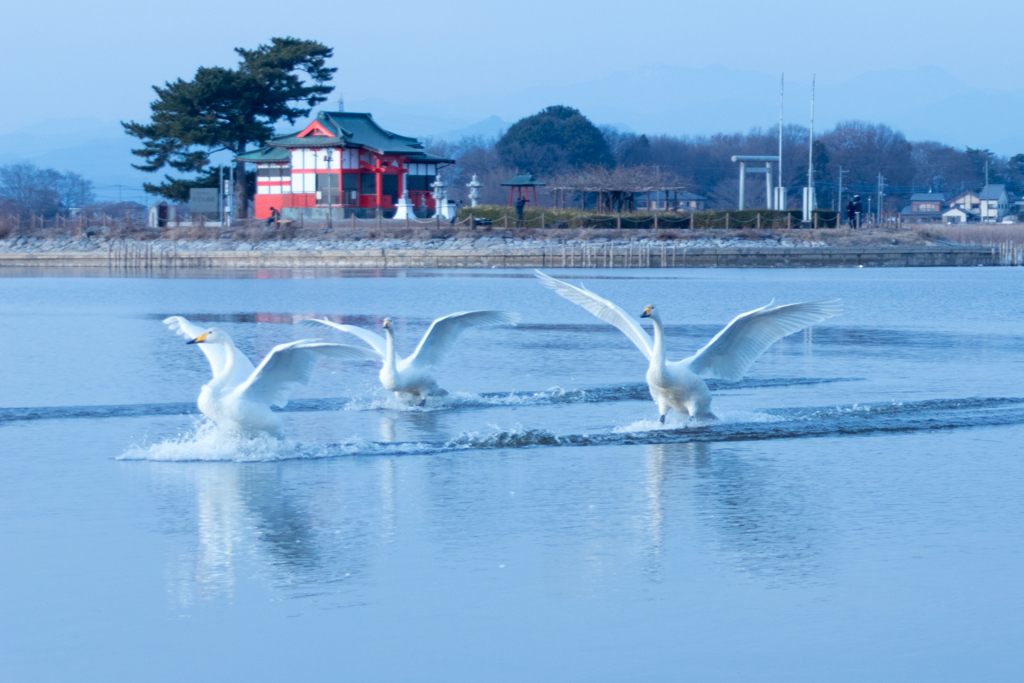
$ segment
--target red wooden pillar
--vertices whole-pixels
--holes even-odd
[[[337,202],[339,206],[344,206],[342,173],[343,165],[343,152],[340,148],[335,150],[337,156],[338,164],[337,177],[338,181]]]
[[[373,169],[375,174],[376,208],[380,209],[382,206],[382,176],[384,168],[382,165],[380,157],[375,157],[375,165]]]

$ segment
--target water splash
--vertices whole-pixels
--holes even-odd
[[[130,446],[124,453],[117,457],[118,460],[146,460],[170,462],[269,462],[285,460],[334,458],[349,455],[365,454],[382,455],[433,451],[437,448],[429,444],[388,444],[356,439],[340,443],[305,442],[278,438],[268,435],[243,435],[233,431],[226,430],[207,420],[201,420],[194,427],[176,437],[153,443],[143,443]]]
[[[402,400],[390,394],[382,397],[378,394],[367,397],[293,399],[284,409],[272,408],[281,412],[321,412],[337,410],[367,410],[424,411],[515,406],[599,403],[635,400],[647,401],[651,398],[646,384],[638,383],[629,385],[568,389],[557,386],[539,392],[500,392],[476,394],[454,392],[448,396],[428,398],[425,406]],[[0,408],[0,424],[32,420],[168,416],[198,414],[195,402],[182,403]],[[762,378],[743,380],[731,383],[709,380],[708,385],[712,391],[739,390],[807,385],[857,380],[846,378]]]
[[[785,417],[768,413],[747,411],[730,410],[716,412],[717,419],[699,418],[683,416],[671,411],[666,417],[665,424],[655,419],[642,419],[626,425],[616,427],[612,430],[612,434],[625,434],[643,432],[688,429],[719,426],[734,423],[768,423],[786,421]]]
[[[723,411],[717,420],[685,420],[677,416],[665,425],[653,420],[641,420],[597,434],[559,434],[546,430],[491,425],[488,432],[466,432],[445,441],[384,443],[358,439],[333,444],[276,439],[272,437],[246,437],[221,430],[207,422],[178,437],[157,443],[132,446],[119,459],[131,460],[259,462],[300,459],[316,459],[347,456],[408,455],[427,455],[455,451],[577,446],[625,445],[700,442],[754,441],[895,433],[1024,424],[1024,398],[968,398],[852,405],[827,408],[789,408],[761,412]]]

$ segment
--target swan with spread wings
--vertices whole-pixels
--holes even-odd
[[[519,314],[505,311],[479,310],[453,313],[434,320],[414,352],[406,358],[398,358],[395,345],[394,326],[390,317],[383,320],[384,337],[364,328],[352,325],[336,323],[325,319],[307,319],[301,322],[308,325],[325,325],[356,336],[365,341],[383,364],[379,375],[381,383],[386,390],[415,399],[420,399],[419,405],[425,405],[427,396],[445,396],[448,392],[439,386],[431,370],[442,361],[463,331],[471,328],[518,324]]]
[[[768,348],[781,338],[840,314],[842,309],[840,300],[815,301],[776,306],[768,305],[739,315],[690,358],[672,362],[666,360],[664,331],[660,315],[654,305],[647,305],[639,317],[651,319],[654,331],[653,340],[640,324],[620,307],[583,287],[577,287],[535,271],[541,283],[566,299],[619,329],[636,345],[650,362],[646,377],[651,396],[659,408],[660,420],[663,424],[670,409],[687,416],[714,419],[710,407],[712,396],[703,378],[715,378],[730,381],[738,381]]]
[[[325,357],[359,360],[373,359],[377,356],[363,347],[321,342],[317,340],[300,340],[275,346],[256,368],[237,347],[229,335],[219,328],[203,328],[180,316],[170,316],[163,321],[173,331],[199,346],[209,362],[213,373],[213,379],[202,387],[198,402],[200,411],[219,426],[245,434],[269,433],[280,438],[283,434],[280,417],[271,410],[271,406],[284,407],[296,385],[308,383],[318,362]]]

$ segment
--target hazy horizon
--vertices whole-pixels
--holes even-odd
[[[786,123],[809,124],[810,78],[817,79],[816,129],[825,130],[841,120],[854,119],[887,124],[915,140],[935,140],[956,146],[985,147],[1005,156],[1024,150],[1015,114],[1024,103],[1024,72],[994,62],[1001,49],[963,50],[944,41],[954,4],[914,2],[902,7],[870,0],[853,11],[801,1],[769,6],[742,0],[699,7],[651,1],[623,7],[601,0],[583,5],[521,2],[515,11],[458,0],[427,6],[398,0],[384,17],[370,5],[345,6],[337,21],[310,21],[307,12],[288,13],[266,1],[209,5],[187,0],[173,7],[112,3],[88,7],[58,0],[45,15],[25,5],[9,8],[11,30],[1,45],[7,101],[32,103],[30,107],[7,107],[0,115],[0,163],[25,160],[82,171],[84,160],[93,158],[99,184],[136,183],[140,175],[130,168],[129,142],[112,123],[148,119],[153,85],[193,76],[198,66],[235,66],[235,47],[251,48],[279,35],[319,40],[334,49],[335,93],[323,107],[331,109],[342,95],[349,110],[370,110],[381,124],[406,135],[452,137],[462,133],[492,135],[515,120],[554,103],[577,107],[596,123],[650,135],[700,135],[743,132],[777,122],[779,74],[786,73]],[[972,8],[972,14],[1013,26],[1024,14],[1020,4],[993,0]],[[55,136],[69,139],[69,145],[53,145]],[[813,49],[800,36],[813,37]]]

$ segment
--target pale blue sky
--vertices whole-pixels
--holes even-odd
[[[11,3],[4,9],[5,29],[0,51],[5,108],[0,109],[0,134],[43,119],[93,116],[105,120],[145,118],[153,84],[178,77],[189,78],[200,65],[234,65],[233,46],[251,47],[278,34],[317,39],[335,48],[336,85],[348,101],[380,97],[403,105],[432,101],[456,92],[500,95],[538,84],[577,83],[651,63],[686,68],[714,65],[773,74],[784,71],[796,81],[807,81],[815,71],[821,84],[835,83],[873,70],[937,65],[972,86],[993,90],[1024,90],[1024,76],[1012,31],[1024,21],[1024,5],[1018,0],[901,2],[868,0],[853,4],[785,0],[777,3],[730,0],[711,2],[557,2],[533,0],[493,3],[466,0],[314,3],[249,0],[241,3],[182,0],[172,3],[107,2],[87,3],[56,0],[46,3]],[[801,38],[813,37],[813,48]]]

